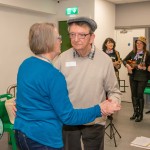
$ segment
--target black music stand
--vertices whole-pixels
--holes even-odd
[[[114,139],[115,147],[117,147],[115,135],[117,133],[120,138],[121,138],[121,136],[114,125],[113,121],[113,117],[111,114],[109,117],[108,115],[108,120],[110,120],[110,123],[106,126],[105,131],[106,135],[111,139]],[[110,136],[106,131],[106,130],[109,126],[110,128]]]

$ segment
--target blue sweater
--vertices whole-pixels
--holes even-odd
[[[94,106],[90,108],[84,109],[74,109],[69,99],[67,87],[65,79],[61,72],[60,72],[51,64],[35,57],[30,57],[23,62],[19,68],[17,79],[17,96],[16,101],[17,111],[17,115],[15,120],[14,129],[20,130],[33,140],[45,145],[55,148],[59,148],[63,147],[62,134],[62,124],[73,125],[78,125],[87,123],[93,121],[97,117],[101,116],[101,113],[99,105]]]

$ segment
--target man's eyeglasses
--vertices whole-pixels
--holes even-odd
[[[80,39],[84,39],[86,36],[92,34],[90,33],[87,34],[81,33],[76,34],[78,33],[69,33],[69,37],[72,39],[76,38],[76,36]]]

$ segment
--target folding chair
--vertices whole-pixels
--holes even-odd
[[[10,94],[14,96],[12,97],[16,97],[17,85],[15,84],[10,85],[7,89],[7,94]]]
[[[6,100],[8,100],[14,97],[10,94],[4,94],[0,95],[0,116],[3,126],[3,132],[5,132],[9,133],[10,139],[11,140],[7,143],[12,144],[12,150],[17,150],[16,139],[15,141],[15,136],[13,128],[13,124],[10,122],[9,118],[5,105]]]

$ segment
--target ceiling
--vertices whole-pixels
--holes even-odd
[[[150,1],[150,0],[105,0],[114,3],[114,4],[125,4],[125,3],[145,2],[145,1]],[[57,1],[59,3],[60,1],[67,1],[67,0],[57,0]],[[69,1],[69,0],[68,0]]]
[[[140,2],[150,1],[150,0],[107,0],[107,1],[117,4],[129,3]]]

